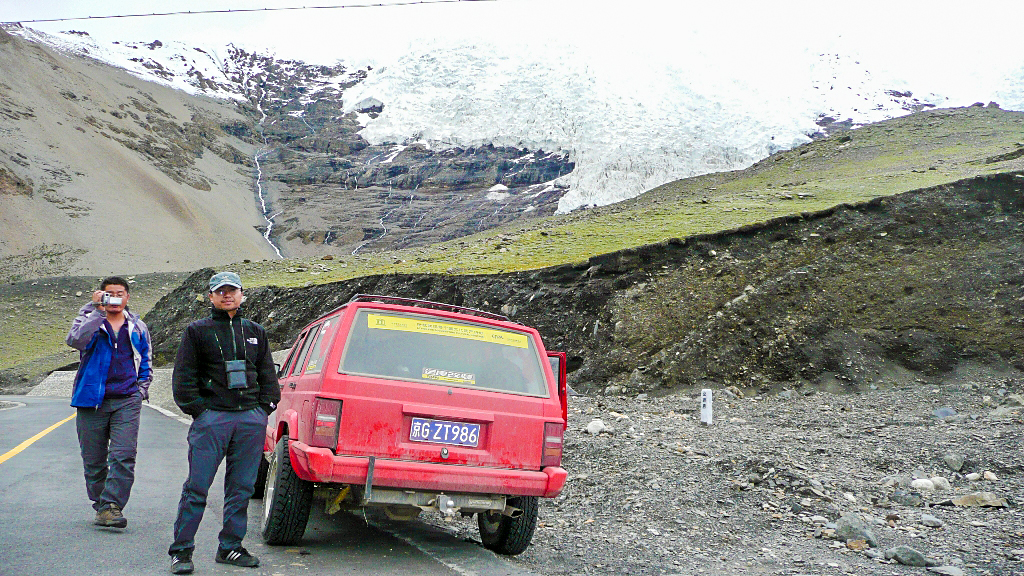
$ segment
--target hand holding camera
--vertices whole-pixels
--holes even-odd
[[[104,293],[101,300],[101,304],[104,306],[111,306],[109,305],[118,306],[123,304],[123,298],[111,296],[109,293]]]

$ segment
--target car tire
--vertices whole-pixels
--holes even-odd
[[[261,455],[256,480],[254,484],[254,489],[251,498],[256,499],[262,499],[264,494],[269,466],[269,463],[265,455]]]
[[[269,462],[267,478],[264,494],[264,510],[261,523],[261,533],[264,541],[271,545],[292,545],[301,542],[308,519],[312,500],[313,484],[298,477],[291,466],[288,448],[288,437],[284,436],[278,442]]]
[[[522,510],[523,514],[516,518],[505,516],[498,512],[477,513],[478,523],[482,542],[486,548],[498,553],[508,555],[516,555],[522,553],[529,545],[536,527],[538,512],[538,498],[534,496],[525,496],[508,499],[508,505]]]

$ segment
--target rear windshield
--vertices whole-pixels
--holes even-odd
[[[358,312],[351,329],[339,369],[343,373],[420,382],[439,385],[486,389],[510,393],[548,397],[549,393],[536,344],[530,334],[488,326],[421,315],[362,309]]]

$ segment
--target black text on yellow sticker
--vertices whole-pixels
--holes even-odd
[[[526,335],[476,326],[384,315],[370,313],[368,317],[368,328],[409,332],[453,337],[491,343],[520,348],[528,348],[528,339]]]

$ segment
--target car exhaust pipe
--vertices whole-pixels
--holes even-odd
[[[506,505],[501,511],[501,515],[515,519],[523,515],[523,510],[506,504]]]

